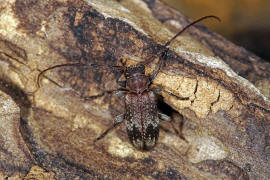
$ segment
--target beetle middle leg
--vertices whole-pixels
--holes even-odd
[[[188,142],[184,137],[182,131],[184,123],[183,118],[182,119],[179,125],[179,126],[178,130],[175,125],[175,120],[169,116],[160,112],[158,112],[158,115],[159,119],[165,122],[169,122],[175,134],[176,134],[182,139],[187,142]],[[167,94],[171,95],[181,100],[187,100],[190,98],[181,98],[174,95],[173,94],[166,91],[157,87],[152,88],[150,89],[157,94],[161,94],[159,93],[163,92]],[[171,132],[168,129],[162,126],[159,127],[164,130],[166,132]]]
[[[113,125],[108,128],[107,129],[107,130],[103,132],[100,136],[95,139],[94,142],[95,142],[105,137],[111,130],[115,128],[123,122],[124,118],[124,114],[124,113],[117,116],[114,118],[114,122]]]
[[[175,134],[176,134],[182,139],[187,142],[188,142],[184,137],[182,132],[184,123],[184,121],[181,121],[179,126],[179,130],[181,131],[178,131],[177,127],[176,129],[174,122],[175,124],[175,120],[174,119],[170,117],[165,114],[159,112],[158,115],[159,119],[165,122],[169,122]],[[160,128],[166,132],[171,132],[168,129],[160,125]]]
[[[114,116],[113,124],[105,130],[102,134],[97,137],[94,141],[95,142],[103,138],[112,130],[122,123],[124,119],[124,113],[123,113],[119,115],[118,114],[115,118]],[[100,95],[84,97],[85,100],[94,100],[94,99],[102,96],[106,93],[112,94],[113,93],[117,96],[121,98],[125,95],[126,91],[126,89],[125,88],[121,88],[117,90],[107,91],[105,91],[101,94]]]

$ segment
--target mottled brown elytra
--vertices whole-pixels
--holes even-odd
[[[129,139],[133,146],[141,150],[148,150],[152,148],[157,144],[159,135],[159,120],[168,121],[171,119],[168,116],[159,112],[157,108],[157,97],[156,93],[161,90],[150,88],[152,82],[159,72],[162,66],[164,58],[165,60],[167,55],[169,44],[187,29],[193,25],[203,20],[209,18],[213,18],[219,21],[221,20],[218,17],[210,15],[201,18],[191,23],[184,28],[180,31],[164,45],[162,49],[158,55],[161,57],[157,67],[156,71],[149,76],[145,75],[145,65],[153,61],[152,57],[142,63],[128,67],[122,66],[107,66],[95,64],[86,64],[78,63],[62,64],[51,67],[48,68],[39,73],[37,80],[38,85],[40,88],[39,82],[42,75],[46,72],[55,68],[66,66],[86,66],[98,68],[113,69],[117,70],[125,74],[126,82],[126,86],[118,90],[119,94],[123,95],[125,100],[125,112],[115,117],[114,124],[110,127],[98,137],[93,141],[97,141],[101,139],[111,130],[125,120],[126,124],[126,128]]]

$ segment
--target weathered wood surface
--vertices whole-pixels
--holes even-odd
[[[146,60],[155,55],[165,42],[190,21],[180,13],[169,8],[158,1],[106,1],[46,0],[42,1],[6,0],[0,2],[0,88],[1,92],[0,155],[0,177],[59,179],[63,178],[70,179],[80,178],[85,179],[270,179],[270,112],[269,91],[270,65],[251,53],[227,41],[220,36],[201,26],[194,26],[172,43],[164,66],[154,82],[154,86],[158,86],[174,95],[162,93],[163,100],[168,106],[162,105],[161,109],[171,107],[170,112],[176,127],[183,123],[182,132],[187,141],[185,141],[174,134],[169,123],[161,123],[169,132],[161,131],[158,145],[150,151],[141,152],[133,148],[128,141],[124,123],[97,143],[92,142],[99,134],[112,124],[112,117],[124,111],[120,98],[110,94],[101,94],[106,90],[118,89],[115,79],[121,74],[104,70],[95,70],[84,67],[68,67],[56,69],[46,73],[41,82],[41,88],[37,88],[36,79],[40,71],[56,64],[80,62],[119,65],[121,60],[127,63],[133,63]],[[152,71],[159,57],[148,68],[148,72]],[[101,95],[95,99],[85,100],[86,96]],[[181,100],[176,97],[185,97],[189,100]]]

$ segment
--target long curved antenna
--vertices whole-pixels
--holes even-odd
[[[81,66],[96,67],[107,69],[112,70],[110,69],[114,68],[118,70],[122,70],[123,72],[124,68],[125,67],[119,66],[110,66],[95,64],[91,64],[75,63],[69,63],[67,64],[61,64],[50,67],[42,71],[38,74],[37,80],[38,88],[40,88],[40,79],[43,74],[48,71],[56,68],[68,66]]]
[[[212,15],[207,15],[209,16],[205,16],[198,19],[194,21],[188,25],[186,26],[172,38],[163,46],[168,47],[166,46],[170,45],[170,43],[180,35],[187,29],[197,23],[201,21],[209,18],[213,18],[219,21],[220,22],[221,22],[220,18],[216,16]]]
[[[186,26],[173,37],[167,42],[164,44],[164,48],[165,47],[169,46],[171,42],[184,32],[186,30],[190,27],[197,23],[201,21],[209,18],[213,18],[219,21],[220,22],[221,22],[220,18],[216,16],[212,15],[207,15],[209,16],[205,16],[198,19],[194,21]],[[150,60],[145,61],[141,64],[146,65],[149,63],[153,61],[154,55],[153,58],[148,59]],[[162,55],[162,54],[166,54],[166,50],[167,52],[168,50],[169,49],[165,48],[163,49],[158,53]]]
[[[219,17],[212,15],[207,15],[209,16],[205,16],[198,19],[194,21],[186,26],[173,37],[167,42],[165,43],[164,47],[166,47],[175,39],[180,35],[186,30],[190,27],[197,23],[201,21],[209,18],[213,18],[219,21],[219,22],[221,21]],[[163,63],[163,59],[161,59],[158,64],[158,67],[156,71],[155,72],[151,74],[150,78],[151,82],[154,80],[161,68],[164,62]],[[160,58],[165,58],[167,51],[168,53],[168,48],[163,48],[165,49],[162,49],[160,53],[162,57]],[[149,63],[150,62],[152,62],[152,59],[149,60],[144,62],[143,64],[145,65]]]

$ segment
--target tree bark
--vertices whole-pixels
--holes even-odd
[[[0,177],[59,179],[227,179],[270,179],[270,103],[269,99],[270,95],[270,64],[242,48],[235,45],[204,27],[197,24],[172,42],[165,60],[157,55],[165,43],[177,32],[191,21],[180,13],[155,0],[134,1],[80,0],[9,1],[11,0],[0,1],[0,85],[1,95],[0,154]],[[121,73],[111,68],[93,68],[82,66],[56,68],[47,72],[41,78],[39,89],[37,81],[38,74],[43,70],[54,65],[69,63],[102,64],[107,66],[118,65],[128,65],[154,58],[153,62],[145,68],[149,75],[156,67],[158,61],[163,59],[164,65],[151,86],[162,88],[159,108],[173,118],[173,124],[163,122],[158,144],[150,151],[139,151],[130,144],[127,137],[124,122],[102,139],[94,143],[93,140],[113,124],[113,117],[125,111],[122,100],[113,94],[105,92],[120,88],[115,79],[123,78]],[[181,133],[185,140],[175,133],[171,124]]]

